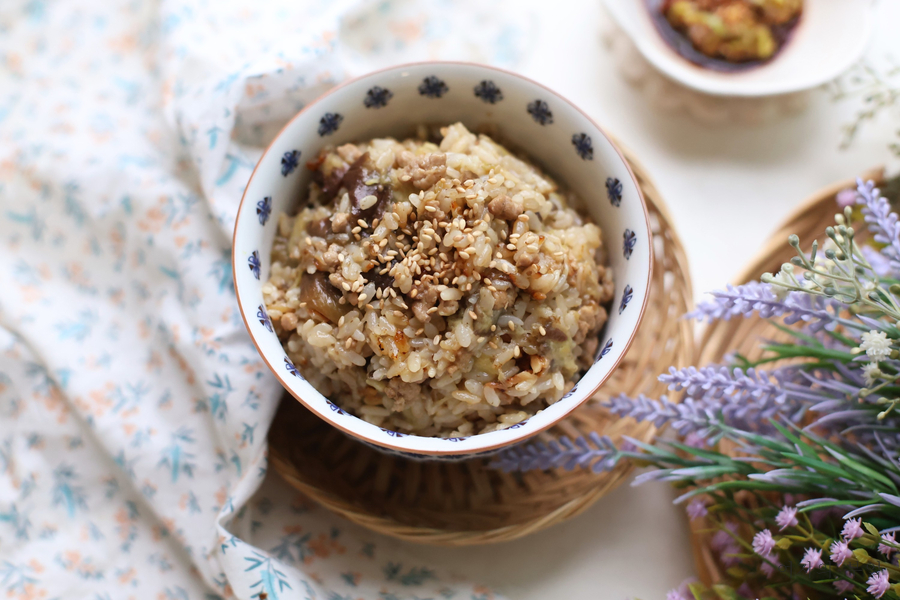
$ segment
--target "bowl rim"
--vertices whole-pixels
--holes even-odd
[[[286,122],[273,138],[260,157],[248,179],[237,210],[232,238],[232,270],[236,299],[243,323],[260,357],[284,389],[307,409],[344,433],[363,442],[397,452],[429,456],[473,455],[492,451],[517,444],[554,426],[591,398],[612,376],[626,356],[642,323],[649,300],[655,262],[653,247],[653,234],[645,197],[634,171],[613,137],[601,127],[583,110],[566,97],[546,86],[530,78],[506,69],[470,61],[413,61],[399,64],[371,71],[344,81],[311,101]],[[259,346],[241,302],[240,287],[234,274],[237,270],[236,244],[240,221],[250,184],[270,150],[295,120],[333,94],[364,79],[381,74],[426,65],[471,67],[502,73],[543,89],[558,97],[586,119],[608,142],[623,163],[636,189],[643,214],[649,248],[649,259],[646,274],[646,288],[637,319],[621,352],[607,372],[592,389],[568,407],[554,420],[531,431],[527,426],[517,429],[511,439],[476,448],[413,449],[395,441],[415,437],[441,441],[442,438],[406,434],[399,439],[388,435],[389,440],[376,439],[351,427],[328,412],[321,411],[295,393],[287,383],[287,379],[270,362]],[[481,434],[475,434],[466,438],[478,438]]]

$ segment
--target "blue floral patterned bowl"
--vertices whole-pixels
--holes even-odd
[[[617,147],[587,115],[553,91],[515,74],[481,65],[431,62],[394,67],[347,82],[310,104],[287,124],[262,156],[247,186],[239,211],[234,233],[233,266],[239,306],[247,328],[263,359],[285,388],[310,410],[346,433],[386,451],[420,457],[453,459],[491,452],[516,443],[547,429],[591,397],[613,373],[628,349],[641,322],[647,300],[652,268],[651,233],[646,207],[637,182]],[[530,418],[507,429],[462,438],[446,439],[410,435],[383,429],[352,416],[312,387],[286,356],[263,306],[262,285],[267,279],[278,213],[296,210],[305,197],[311,174],[304,164],[315,157],[322,147],[390,135],[397,137],[410,136],[419,124],[449,124],[461,120],[470,130],[488,126],[499,132],[501,141],[522,152],[586,202],[584,208],[601,228],[616,287],[616,298],[601,336],[595,363],[564,398]]]

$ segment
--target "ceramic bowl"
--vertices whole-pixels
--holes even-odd
[[[691,63],[674,50],[662,37],[652,19],[648,0],[605,0],[606,8],[614,19],[633,41],[643,56],[657,69],[672,79],[686,86],[711,95],[747,97],[775,95],[801,91],[826,83],[840,75],[860,59],[873,32],[875,7],[873,0],[805,0],[804,12],[786,44],[770,61],[752,68],[730,72],[717,72]]]
[[[494,451],[521,441],[553,425],[593,395],[610,376],[630,346],[645,310],[652,267],[651,233],[644,199],[631,171],[616,146],[588,116],[555,92],[513,73],[473,64],[431,62],[401,66],[373,73],[345,83],[310,104],[284,127],[262,156],[249,181],[238,212],[233,241],[233,269],[239,306],[246,326],[264,361],[285,388],[309,409],[344,432],[381,449],[419,457],[459,458]],[[460,121],[474,131],[489,125],[505,144],[518,149],[584,200],[584,208],[602,228],[616,289],[609,319],[601,335],[597,360],[564,398],[523,422],[503,430],[463,438],[445,439],[419,436],[382,429],[343,411],[333,399],[326,398],[310,385],[285,354],[263,305],[262,286],[268,278],[271,248],[280,212],[294,213],[306,196],[311,177],[306,165],[324,147],[381,136],[410,137],[418,124],[449,124]]]

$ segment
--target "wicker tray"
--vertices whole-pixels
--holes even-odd
[[[378,452],[332,428],[287,395],[281,405],[269,435],[269,463],[292,486],[329,509],[372,530],[398,538],[427,543],[456,546],[505,541],[527,535],[577,515],[622,482],[631,469],[624,464],[601,476],[584,470],[505,474],[488,468],[486,458],[457,462],[418,462]],[[693,358],[693,325],[678,318],[692,306],[692,289],[685,254],[662,199],[642,167],[629,156],[629,160],[647,201],[654,234],[655,265],[649,303],[641,327],[625,359],[595,398],[542,436],[575,436],[596,430],[617,440],[623,435],[649,441],[656,432],[651,425],[613,418],[595,402],[620,392],[658,394],[665,390],[656,377],[671,365],[684,366]]]
[[[782,264],[797,254],[787,243],[788,235],[795,234],[799,236],[802,249],[807,249],[816,238],[822,244],[826,238],[824,231],[827,226],[834,224],[834,217],[838,210],[835,200],[836,193],[844,189],[855,186],[855,178],[840,182],[821,190],[807,199],[780,225],[763,246],[756,257],[732,283],[739,284],[757,280],[765,272],[777,272]],[[698,348],[698,356],[694,364],[701,365],[722,361],[727,353],[737,351],[751,359],[758,358],[761,354],[759,339],[783,340],[786,336],[766,321],[757,317],[715,322],[703,331]],[[715,553],[709,548],[710,534],[707,523],[702,519],[691,521],[692,546],[699,578],[705,585],[709,586],[724,580],[724,569],[715,558]],[[883,180],[883,170],[877,169],[864,173],[861,177],[879,182]],[[858,239],[865,239],[865,232],[857,232]]]

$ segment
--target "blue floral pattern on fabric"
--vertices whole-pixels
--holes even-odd
[[[261,275],[261,263],[258,251],[254,250],[248,258],[248,263],[249,267],[255,278],[255,279],[259,280]]]
[[[548,105],[544,100],[537,99],[527,105],[527,111],[538,124],[543,125],[553,124],[553,114]]]
[[[368,90],[364,102],[364,106],[367,108],[381,108],[385,107],[393,96],[393,93],[388,89],[378,86],[374,86]]]
[[[497,87],[493,81],[487,80],[482,80],[474,89],[475,96],[481,99],[486,103],[495,104],[503,99],[502,91]]]
[[[626,260],[630,259],[633,253],[634,249],[636,245],[637,237],[635,233],[630,229],[625,229],[623,236],[623,253]]]
[[[337,131],[344,118],[341,114],[328,112],[320,120],[317,132],[320,137],[333,134]]]
[[[281,160],[281,174],[286,177],[296,169],[299,164],[299,160],[302,153],[296,149],[291,151],[285,152]]]
[[[257,202],[256,215],[257,213],[260,225],[265,226],[272,212],[272,198],[268,196]]]
[[[612,177],[608,177],[605,184],[606,186],[608,199],[613,206],[618,207],[620,206],[622,198],[623,187],[621,182],[616,178]]]
[[[17,600],[61,598],[179,600],[336,598],[500,598],[482,586],[455,579],[314,505],[271,473],[266,436],[285,391],[269,370],[304,388],[277,359],[267,365],[245,330],[253,330],[260,345],[277,345],[275,321],[249,291],[237,304],[235,279],[259,290],[270,248],[239,242],[232,262],[234,223],[256,162],[273,137],[272,123],[286,120],[339,83],[351,66],[344,50],[378,42],[365,60],[420,57],[446,34],[457,40],[471,10],[414,10],[421,35],[415,41],[398,34],[411,17],[408,4],[277,0],[249,3],[240,0],[137,2],[16,0],[0,4],[0,243],[6,252],[0,268],[0,455],[0,595]],[[307,147],[286,141],[269,152],[270,173],[256,173],[274,187],[247,195],[240,212],[243,226],[272,233],[275,202],[306,174]],[[527,36],[518,12],[480,24],[472,46],[437,50],[435,58],[490,56],[513,68]],[[325,107],[311,114],[309,136],[334,143],[354,120],[349,112],[329,138],[316,135],[322,113],[345,110]],[[442,66],[404,83],[404,94],[423,104],[415,89],[427,73],[445,77]],[[345,37],[340,25],[364,14],[375,16]],[[348,103],[364,109],[365,85]]]
[[[435,76],[427,76],[418,87],[419,94],[426,97],[438,99],[440,98],[449,91],[447,84],[442,80]]]
[[[591,137],[584,133],[577,134],[574,134],[572,138],[572,143],[579,156],[584,160],[593,160],[593,150]]]
[[[624,289],[620,304],[618,309],[618,313],[622,314],[632,299],[633,295],[633,289],[630,285],[626,285]]]

